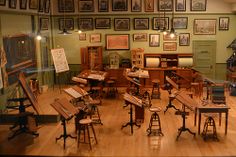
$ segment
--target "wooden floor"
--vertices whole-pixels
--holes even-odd
[[[227,103],[230,107],[229,117],[228,134],[224,136],[224,120],[221,126],[217,125],[218,137],[219,135],[220,142],[210,141],[205,142],[200,135],[193,136],[186,132],[182,133],[178,141],[176,141],[177,132],[183,123],[181,117],[174,114],[176,112],[172,109],[169,109],[165,115],[162,111],[160,115],[162,127],[163,137],[153,136],[147,136],[146,129],[147,129],[150,117],[150,112],[145,108],[145,119],[140,128],[135,127],[133,136],[130,132],[130,127],[126,127],[121,130],[122,125],[129,121],[128,108],[123,108],[124,101],[121,94],[124,93],[124,89],[119,89],[119,98],[113,99],[103,99],[103,103],[100,107],[101,117],[104,125],[95,125],[95,129],[97,136],[98,144],[93,144],[91,151],[88,144],[80,144],[79,148],[77,145],[77,140],[68,138],[66,141],[66,149],[63,149],[63,140],[59,140],[56,144],[55,138],[61,135],[62,131],[62,127],[59,122],[51,124],[43,124],[39,126],[39,137],[33,138],[31,135],[25,134],[20,135],[9,141],[7,138],[10,134],[9,125],[1,125],[0,130],[0,155],[24,155],[47,156],[236,156],[236,104],[235,106],[236,98],[226,93],[227,99]],[[64,92],[60,93],[58,89],[49,89],[48,92],[40,95],[38,100],[41,108],[45,114],[58,114],[50,105],[55,98],[66,96]],[[159,106],[164,110],[167,103],[168,97],[167,91],[161,91],[161,100],[155,99],[152,100],[153,106]],[[193,132],[197,132],[197,126],[194,126],[193,121],[194,113],[190,113],[186,121],[186,124]],[[68,133],[75,135],[74,121],[70,120],[67,124]],[[173,102],[178,108],[181,105],[176,101]]]

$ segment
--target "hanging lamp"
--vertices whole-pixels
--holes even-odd
[[[39,10],[37,13],[38,26],[38,30],[36,35],[36,39],[39,40],[43,39],[42,38],[40,31],[40,23]]]
[[[71,33],[67,31],[65,23],[66,23],[65,16],[65,0],[64,1],[64,5],[63,18],[63,28],[62,32],[59,32],[59,34],[66,35],[72,34]]]
[[[172,17],[171,24],[170,37],[173,38],[176,36],[176,32],[175,31],[173,21],[174,23],[174,4],[172,0],[173,7],[172,5]]]

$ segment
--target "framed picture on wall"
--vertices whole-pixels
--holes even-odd
[[[29,9],[38,9],[38,0],[29,0]]]
[[[168,31],[169,27],[169,17],[164,17],[166,18],[162,17],[153,17],[153,30],[163,30],[164,26]]]
[[[79,40],[81,41],[85,41],[86,39],[86,33],[80,33],[79,36]]]
[[[166,51],[176,51],[177,49],[177,43],[175,42],[164,42],[163,45],[163,50]]]
[[[40,30],[48,30],[49,26],[49,18],[40,18]]]
[[[144,0],[145,8],[145,12],[154,12],[154,0]]]
[[[117,31],[126,31],[130,30],[130,18],[114,18],[114,30]]]
[[[177,36],[173,37],[172,38],[168,32],[165,36],[163,33],[163,40],[166,41],[176,41],[177,40]]]
[[[20,9],[27,9],[27,0],[20,0]]]
[[[93,28],[93,18],[78,18],[78,28],[82,30],[82,31],[85,30],[93,30],[94,26]]]
[[[112,11],[127,11],[128,9],[128,0],[112,0]]]
[[[216,33],[216,19],[195,19],[194,22],[194,34],[197,35],[215,35]]]
[[[9,8],[16,9],[17,1],[18,0],[9,0]]]
[[[188,23],[188,17],[175,17],[171,20],[173,20],[173,27],[176,29],[187,29]]]
[[[109,10],[109,0],[98,0],[98,11],[101,12],[108,12]]]
[[[190,9],[192,11],[206,11],[207,0],[191,0]]]
[[[43,12],[44,10],[44,0],[39,0],[39,6],[38,10],[39,12]]]
[[[66,19],[62,18],[59,18],[59,30],[63,30],[64,28],[68,30],[74,30],[74,19],[72,18],[64,18]]]
[[[129,34],[106,34],[106,50],[129,50],[130,48],[130,41]]]
[[[45,5],[44,6],[45,8],[44,9],[45,13],[49,13],[50,7],[50,0],[45,0]]]
[[[186,11],[186,0],[175,0],[175,11],[179,12],[184,11]]]
[[[6,0],[0,0],[0,6],[5,6],[6,4]]]
[[[173,0],[159,0],[158,3],[158,11],[172,11],[173,9]]]
[[[93,12],[94,10],[94,4],[93,0],[79,0],[79,11],[82,12]]]
[[[149,46],[152,47],[159,47],[160,45],[160,34],[150,34],[149,37]]]
[[[90,37],[90,42],[93,43],[101,42],[101,34],[99,33],[93,33],[95,34],[91,34]]]
[[[149,18],[134,18],[134,29],[139,30],[148,30],[149,28]]]
[[[219,30],[229,30],[229,21],[230,21],[229,17],[219,17]]]
[[[98,29],[110,29],[111,27],[111,19],[109,18],[96,18],[95,21],[95,28]]]
[[[61,12],[74,12],[75,8],[74,10],[74,0],[58,0],[58,11]]]
[[[131,0],[131,11],[134,12],[141,12],[142,10],[142,0]]]
[[[147,33],[134,33],[133,36],[133,41],[138,42],[148,41],[147,40]]]
[[[180,33],[179,36],[179,46],[189,46],[190,44],[190,33]]]

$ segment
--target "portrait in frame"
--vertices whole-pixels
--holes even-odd
[[[79,11],[82,12],[93,12],[94,10],[94,4],[93,0],[79,0]]]
[[[186,11],[186,0],[175,0],[175,11],[179,12],[183,12]]]
[[[61,12],[74,12],[75,11],[74,4],[74,0],[58,0],[58,11]]]
[[[131,0],[131,11],[134,12],[141,12],[142,10],[142,0]]]
[[[114,18],[114,30],[117,31],[126,31],[130,30],[130,18]]]
[[[64,18],[66,19],[62,18],[59,18],[59,30],[63,30],[64,28],[68,30],[74,30],[74,19],[72,18]],[[65,27],[64,25],[65,23]]]
[[[219,30],[229,30],[229,24],[230,18],[228,17],[219,17]]]
[[[20,0],[20,9],[27,9],[27,0]]]
[[[216,19],[195,19],[194,22],[194,34],[197,35],[215,35],[216,33]]]
[[[180,33],[179,36],[179,46],[189,46],[190,44],[190,33]]]
[[[40,18],[40,30],[48,30],[49,26],[49,18]]]
[[[9,8],[14,9],[16,9],[17,1],[18,0],[9,0]]]
[[[175,17],[171,20],[173,20],[173,28],[178,29],[187,29],[188,23],[188,17]]]
[[[159,47],[160,45],[160,34],[149,34],[149,46],[152,47]]]
[[[112,11],[128,11],[128,0],[112,0]]]
[[[109,10],[109,0],[98,0],[98,11],[101,12],[108,12]]]
[[[130,39],[129,34],[106,34],[106,50],[129,50],[130,48]]]
[[[38,10],[39,12],[43,12],[44,10],[44,0],[37,0],[39,1],[39,5]]]
[[[134,33],[133,36],[133,41],[138,42],[142,42],[147,41],[147,33]]]
[[[78,28],[82,30],[82,31],[85,30],[83,31],[89,30],[93,30],[94,29],[93,24],[93,18],[78,18]]]
[[[134,18],[134,29],[137,30],[148,30],[149,28],[149,18]]]
[[[158,11],[172,11],[173,9],[173,0],[159,0],[158,3]]]
[[[109,18],[96,18],[95,21],[95,28],[98,29],[110,29],[111,27],[111,19]]]
[[[45,13],[49,13],[50,7],[50,0],[45,0],[45,5],[44,6],[45,8],[44,9]]]
[[[0,0],[0,6],[5,6],[6,4],[6,0]]]
[[[177,43],[175,42],[164,42],[163,45],[163,50],[166,51],[176,51],[177,49]]]
[[[190,9],[192,11],[206,11],[207,0],[191,0]]]
[[[153,30],[163,30],[164,26],[168,31],[169,27],[169,17],[164,17],[166,18],[162,17],[153,17]]]
[[[101,42],[101,34],[99,33],[93,33],[95,34],[91,34],[90,37],[90,42],[92,43],[96,43]]]
[[[154,12],[154,0],[144,0],[145,8],[145,12]]]
[[[38,9],[38,0],[29,0],[29,9],[36,9],[34,10]]]
[[[81,41],[85,41],[86,39],[86,33],[80,33],[79,36],[79,40]]]

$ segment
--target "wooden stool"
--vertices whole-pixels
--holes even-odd
[[[161,128],[161,124],[159,116],[157,112],[160,112],[161,110],[161,108],[159,107],[152,107],[148,110],[151,112],[153,112],[153,114],[151,116],[149,126],[147,130],[148,136],[152,133],[155,133],[153,132],[157,133],[158,136],[164,136],[164,134],[162,132]],[[156,128],[153,128],[154,127]]]
[[[152,86],[153,84],[151,97],[153,100],[153,98],[160,99],[160,80],[159,79],[155,79],[153,80],[152,81]]]
[[[107,97],[115,97],[116,96],[116,92],[115,81],[110,79],[106,81],[107,87]]]
[[[100,114],[98,109],[98,105],[101,105],[101,100],[96,100],[98,99],[94,100],[90,100],[88,104],[91,106],[90,117],[94,123],[103,125],[102,120],[101,122]]]
[[[83,143],[87,143],[86,142],[86,130],[87,132],[88,141],[87,145],[88,144],[90,145],[90,149],[92,149],[91,142],[91,138],[90,140],[91,136],[90,138],[89,125],[92,129],[93,135],[95,139],[96,144],[97,144],[97,140],[94,128],[93,129],[92,120],[90,119],[82,119],[79,121],[79,125],[78,140],[78,146],[79,148],[79,143],[82,143],[80,140],[80,135],[83,130],[84,134],[84,139]]]
[[[210,138],[216,141],[220,141],[219,140],[217,136],[216,127],[215,122],[213,117],[215,116],[212,114],[207,114],[209,115],[204,115],[208,117],[207,118],[205,122],[202,134],[201,134],[204,140],[205,141]],[[211,130],[210,128],[211,126]]]
[[[91,88],[91,97],[94,98],[101,97],[102,95],[102,93],[103,87],[99,86],[95,86]]]
[[[111,80],[115,81],[114,86],[116,90],[117,94],[118,93],[117,82],[117,77],[110,77],[110,81]]]

